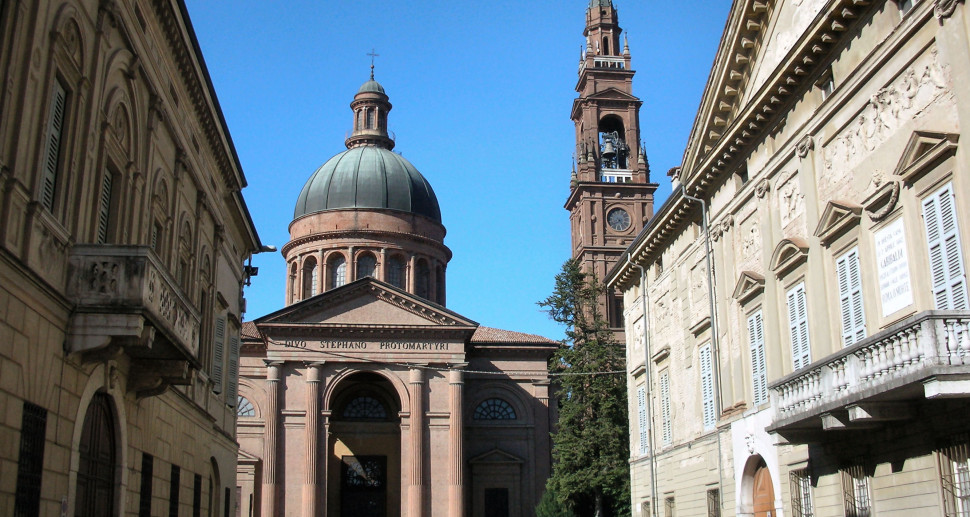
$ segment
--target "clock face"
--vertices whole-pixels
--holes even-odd
[[[617,231],[625,231],[630,227],[631,219],[628,213],[623,208],[617,208],[610,210],[607,216],[607,222],[611,228]]]

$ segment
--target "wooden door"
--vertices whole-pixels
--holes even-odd
[[[762,461],[755,472],[754,476],[753,493],[754,517],[775,517],[774,506],[774,492],[770,474],[766,464]]]

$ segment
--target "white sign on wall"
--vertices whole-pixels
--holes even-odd
[[[874,234],[881,302],[883,317],[887,316],[913,303],[903,220],[900,218]]]

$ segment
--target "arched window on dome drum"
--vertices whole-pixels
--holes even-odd
[[[435,301],[439,304],[444,305],[445,301],[445,285],[444,270],[440,265],[436,267],[436,299]]]
[[[422,259],[417,264],[417,270],[415,280],[416,295],[423,298],[428,299],[430,294],[430,269],[426,260]]]
[[[370,396],[363,395],[357,397],[350,401],[344,409],[342,414],[343,418],[354,419],[382,420],[387,418],[387,410],[380,401]]]
[[[404,289],[405,287],[405,262],[400,258],[396,256],[389,259],[387,269],[387,283],[399,288]]]
[[[302,299],[307,299],[317,294],[318,278],[318,273],[317,262],[315,258],[311,257],[304,262],[303,269],[303,288]]]
[[[500,398],[489,398],[480,403],[476,408],[473,415],[473,420],[514,420],[518,417],[511,405],[506,401]]]
[[[376,266],[376,260],[375,256],[369,253],[365,253],[358,257],[356,271],[357,279],[375,276]]]
[[[298,292],[297,285],[297,265],[295,261],[291,266],[290,271],[290,275],[289,279],[290,285],[289,294],[290,298],[289,302],[294,303],[297,299]]]
[[[347,267],[346,260],[342,254],[336,254],[328,261],[328,268],[330,272],[329,287],[331,289],[339,287],[346,284],[346,273]]]

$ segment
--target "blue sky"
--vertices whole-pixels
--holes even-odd
[[[396,134],[396,150],[413,163],[434,187],[448,233],[445,242],[455,254],[448,267],[448,307],[480,324],[561,339],[564,331],[535,305],[552,291],[555,273],[569,256],[570,236],[566,209],[575,131],[568,115],[574,97],[587,0],[409,2],[389,0],[319,1],[185,0],[249,186],[243,193],[264,244],[285,245],[296,198],[312,171],[341,150],[352,121],[349,104],[360,85],[368,79],[371,49],[376,49],[376,78],[384,86],[393,106],[388,128]],[[628,36],[634,71],[633,93],[644,101],[640,114],[641,133],[652,169],[652,180],[660,184],[656,206],[670,193],[665,171],[679,164],[730,6],[730,0],[687,0],[680,2],[615,0],[620,25]],[[246,292],[249,320],[283,307],[285,266],[280,252],[257,255],[252,262],[261,269]]]

